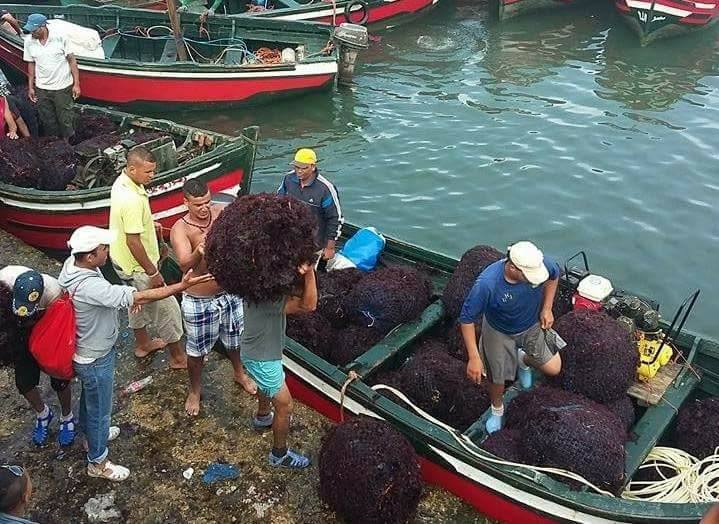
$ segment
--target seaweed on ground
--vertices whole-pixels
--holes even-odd
[[[287,321],[287,328],[286,332],[287,336],[300,343],[305,347],[322,358],[327,359],[331,351],[335,345],[336,335],[336,330],[330,325],[329,321],[317,312],[288,316]]]
[[[568,344],[561,351],[562,369],[559,375],[549,381],[565,389],[579,393],[599,402],[611,402],[622,397],[636,378],[636,372],[639,361],[639,355],[630,333],[606,313],[586,310],[576,310],[568,313],[556,321],[554,328]]]
[[[682,406],[679,411],[676,427],[674,433],[674,439],[677,447],[700,459],[716,453],[719,446],[719,397],[708,397],[701,400],[697,399]]]
[[[337,331],[335,339],[335,344],[327,358],[329,362],[335,365],[342,366],[347,364],[364,353],[377,343],[383,338],[385,333],[373,327],[368,327],[351,325]]]
[[[76,144],[100,135],[105,135],[117,132],[120,127],[115,123],[106,115],[97,115],[82,113],[76,116],[75,123],[75,133],[71,141]]]
[[[207,236],[206,257],[208,268],[222,288],[231,293],[239,294],[246,300],[257,303],[277,300],[292,293],[298,286],[298,266],[313,261],[316,250],[313,233],[316,226],[316,221],[307,206],[293,198],[264,193],[241,196],[227,207],[213,224]]]
[[[627,394],[618,399],[604,404],[606,408],[618,417],[626,431],[629,432],[633,425],[636,419],[636,414],[634,404],[632,400]]]
[[[504,428],[489,435],[481,444],[481,448],[491,453],[500,458],[513,462],[522,463],[523,459],[520,452],[519,443],[520,433],[516,430]]]
[[[52,137],[36,138],[35,145],[38,158],[40,162],[41,168],[38,180],[36,185],[37,189],[45,190],[58,191],[65,190],[66,186],[72,181],[76,174],[76,170],[79,158],[72,146],[65,140]]]
[[[392,266],[375,270],[362,278],[345,298],[342,307],[351,322],[363,326],[375,328],[386,333],[398,325],[417,318],[430,303],[432,285],[426,274],[408,266]]]
[[[12,290],[3,283],[0,282],[0,366],[9,365],[14,364],[21,349],[21,332],[16,319],[12,311]]]
[[[346,326],[349,322],[342,307],[342,303],[347,295],[359,281],[363,277],[364,273],[358,269],[354,268],[338,270],[318,274],[318,302],[317,311],[327,319],[334,327],[341,328]]]
[[[35,145],[31,139],[20,139],[12,140],[4,136],[0,136],[0,182],[14,185],[20,187],[31,188],[36,187],[40,174],[41,166],[36,151]]]
[[[463,432],[478,419],[489,407],[490,403],[486,385],[478,385],[470,381],[467,377],[464,363],[450,355],[445,344],[435,339],[428,339],[417,348],[414,355],[400,368],[402,390],[414,403],[429,414]]]
[[[325,437],[319,453],[319,493],[322,500],[341,517],[350,523],[373,524],[406,523],[415,512],[422,493],[422,481],[417,456],[411,444],[395,429],[387,423],[364,417],[356,417],[332,428]]]
[[[478,245],[465,252],[457,265],[444,290],[442,297],[446,315],[455,320],[460,316],[461,310],[466,297],[473,286],[480,273],[489,265],[503,258],[504,254],[491,246],[485,245]]]

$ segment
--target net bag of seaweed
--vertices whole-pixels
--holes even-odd
[[[416,453],[410,443],[395,429],[385,422],[363,417],[357,417],[331,428],[325,437],[319,454],[320,496],[335,512],[349,523],[366,524],[387,524],[407,522],[415,512],[422,493],[422,481]]]

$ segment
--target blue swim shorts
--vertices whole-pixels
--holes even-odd
[[[260,361],[242,358],[242,361],[248,373],[255,381],[260,392],[269,398],[274,398],[284,384],[285,380],[285,375],[281,360]]]

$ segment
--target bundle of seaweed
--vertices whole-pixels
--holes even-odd
[[[575,310],[558,319],[553,327],[568,344],[561,350],[562,368],[560,374],[551,381],[567,390],[580,393],[593,400],[604,403],[617,400],[623,396],[636,377],[639,355],[630,333],[606,313],[586,310]]]
[[[504,428],[491,434],[481,445],[482,448],[500,458],[513,462],[522,463],[523,461],[519,446],[520,433],[516,430]]]
[[[631,398],[627,395],[624,395],[616,400],[603,404],[606,408],[618,417],[626,431],[629,432],[633,425],[636,419],[636,414],[634,404]]]
[[[337,365],[345,365],[352,361],[376,344],[384,337],[384,333],[372,327],[351,325],[337,331],[335,339],[334,346],[327,357],[328,362]]]
[[[415,513],[422,491],[422,481],[416,454],[409,442],[395,429],[385,422],[363,417],[356,417],[332,428],[325,437],[319,455],[319,495],[337,514],[350,523],[373,524],[405,523]]]
[[[418,406],[436,418],[461,431],[465,430],[476,421],[489,407],[490,403],[486,386],[471,382],[467,377],[464,363],[450,355],[445,344],[438,340],[430,339],[425,341],[416,350],[414,356],[403,365],[400,371],[402,391]]]
[[[397,370],[381,370],[369,376],[365,381],[371,386],[380,384],[394,388],[403,393],[402,390],[402,378],[400,372]],[[400,405],[404,406],[406,404],[401,399],[391,392],[387,390],[379,390],[380,393]]]
[[[96,135],[79,142],[74,146],[76,151],[84,156],[89,157],[94,156],[108,148],[117,145],[121,139],[119,133],[114,132],[104,134]]]
[[[505,429],[517,431],[519,435],[519,447],[521,462],[540,466],[557,467],[577,473],[599,487],[616,493],[623,487],[626,431],[618,417],[604,406],[574,393],[544,385],[520,394],[509,404],[505,418]],[[569,485],[577,487],[573,482]]]
[[[68,184],[72,181],[76,174],[77,165],[79,158],[72,146],[66,140],[50,137],[36,139],[35,144],[38,158],[40,162],[41,168],[38,180],[36,186],[38,189],[55,191],[64,190]]]
[[[0,282],[0,366],[9,365],[13,365],[22,349],[20,342],[21,340],[21,332],[16,320],[15,316],[12,311],[12,290],[4,284]]]
[[[716,453],[719,446],[719,397],[711,397],[701,400],[697,399],[690,403],[686,404],[680,408],[674,434],[674,438],[677,447],[700,459]]]
[[[481,272],[492,263],[501,259],[504,255],[492,246],[484,245],[478,245],[465,252],[458,263],[444,290],[442,297],[446,315],[455,320],[459,317],[465,299]]]
[[[22,139],[12,140],[2,135],[0,138],[0,182],[11,184],[20,187],[30,188],[36,187],[40,176],[41,165],[33,141],[29,139]]]
[[[105,135],[117,132],[119,130],[119,126],[113,122],[110,118],[105,115],[94,115],[83,113],[76,116],[75,123],[75,133],[71,141],[74,144],[78,144],[84,141],[100,135]]]
[[[240,295],[246,300],[257,303],[278,300],[290,294],[298,285],[298,266],[313,260],[316,249],[313,233],[317,223],[308,207],[293,198],[264,193],[241,196],[227,207],[213,224],[206,241],[206,257],[208,268],[222,288],[229,292]]]
[[[137,144],[143,144],[162,137],[168,136],[168,134],[163,132],[146,129],[134,129],[132,132],[127,134],[126,137],[131,140]]]
[[[287,336],[300,343],[305,347],[322,358],[327,359],[336,343],[336,330],[333,329],[329,321],[317,312],[305,314],[289,316],[287,319],[287,328],[286,332]]]
[[[365,273],[355,268],[350,268],[322,273],[318,275],[318,302],[317,311],[329,321],[334,327],[341,328],[346,326],[349,321],[345,316],[342,304],[345,298]]]
[[[409,266],[392,266],[375,270],[362,278],[345,298],[342,307],[350,321],[356,324],[374,328],[385,333],[400,324],[417,318],[430,303],[431,291],[431,283],[427,275]]]

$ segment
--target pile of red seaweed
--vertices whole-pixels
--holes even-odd
[[[503,254],[492,246],[484,245],[478,245],[465,252],[458,263],[444,290],[442,297],[446,315],[452,319],[457,320],[460,315],[463,304],[468,294],[480,273],[489,265],[503,258]]]
[[[349,320],[343,309],[343,303],[345,298],[359,281],[365,273],[355,268],[349,268],[347,269],[337,270],[318,274],[318,302],[317,311],[330,322],[335,328],[342,328],[348,326]]]
[[[415,512],[422,493],[422,481],[417,456],[411,444],[395,429],[385,422],[363,417],[356,417],[332,428],[325,437],[319,455],[319,495],[335,512],[349,523],[368,524],[390,524],[407,522]]]
[[[227,207],[213,224],[207,236],[206,247],[206,258],[209,270],[223,289],[256,303],[278,300],[295,292],[299,285],[298,266],[313,261],[317,248],[313,239],[313,232],[317,222],[308,207],[294,198],[265,193],[241,196]]]
[[[680,408],[674,433],[674,439],[677,447],[700,459],[716,453],[719,446],[719,397],[710,397],[703,399],[698,399],[686,404]]]

